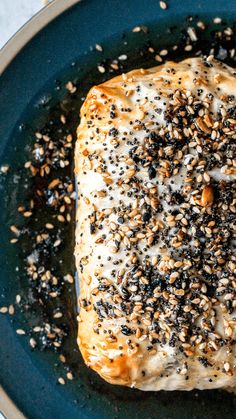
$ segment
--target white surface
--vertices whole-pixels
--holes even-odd
[[[40,0],[0,0],[0,49],[4,45],[13,34],[24,24],[37,12],[42,8],[46,1]]]

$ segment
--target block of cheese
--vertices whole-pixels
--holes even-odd
[[[188,59],[178,63],[170,62],[151,69],[138,69],[114,78],[91,89],[82,107],[75,153],[75,171],[78,190],[78,199],[75,255],[80,284],[80,306],[78,344],[86,364],[111,383],[135,387],[144,390],[174,390],[211,389],[225,387],[233,388],[236,384],[236,327],[236,278],[235,234],[236,192],[235,178],[236,170],[235,150],[236,128],[236,74],[235,70],[209,57]]]

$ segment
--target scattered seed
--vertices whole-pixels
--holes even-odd
[[[14,306],[15,305],[11,305],[8,307],[8,311],[10,315],[13,315],[15,311]]]
[[[21,296],[19,294],[17,295],[16,296],[16,303],[19,304],[20,304],[21,300]]]
[[[222,23],[222,19],[220,17],[216,17],[213,19],[213,23],[216,24],[221,24]]]
[[[100,65],[98,65],[98,67],[97,67],[99,72],[101,73],[105,73],[105,71],[106,71],[104,67]]]
[[[24,335],[27,333],[22,329],[17,329],[16,332],[18,335]]]
[[[23,213],[24,217],[28,218],[32,216],[32,212],[30,211],[26,211]]]
[[[50,223],[46,223],[45,227],[50,230],[54,228],[54,225]]]
[[[8,165],[2,165],[0,168],[0,172],[4,174],[8,173],[10,169],[10,166]]]
[[[64,378],[60,377],[58,379],[58,383],[61,385],[65,385],[65,381]]]
[[[34,338],[30,338],[30,341],[29,342],[31,347],[34,348],[37,346],[37,343],[35,339]]]
[[[75,283],[74,282],[74,277],[70,274],[68,274],[64,276],[65,281],[69,282],[71,284]]]
[[[162,1],[160,1],[159,4],[160,4],[160,8],[164,10],[166,10],[168,6],[167,6],[166,2]]]
[[[96,44],[95,47],[97,51],[102,52],[103,50],[102,46],[100,44]]]

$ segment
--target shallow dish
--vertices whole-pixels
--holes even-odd
[[[24,184],[16,183],[20,168],[24,161],[33,130],[47,118],[48,104],[52,105],[63,97],[63,91],[55,89],[55,80],[63,82],[70,79],[86,80],[85,91],[90,85],[112,76],[107,73],[102,74],[97,71],[97,62],[107,62],[125,53],[131,57],[129,62],[123,64],[124,72],[132,67],[150,66],[150,61],[140,51],[149,44],[164,49],[181,41],[183,37],[182,30],[192,21],[185,18],[198,15],[197,20],[203,20],[209,23],[208,37],[210,37],[212,17],[220,16],[230,23],[236,9],[236,2],[232,1],[229,5],[223,0],[214,1],[214,10],[211,3],[203,1],[169,1],[169,8],[165,10],[161,9],[157,0],[108,1],[86,0],[79,2],[58,0],[38,15],[17,34],[3,50],[0,57],[0,69],[3,73],[0,80],[0,136],[1,140],[0,165],[10,164],[12,174],[8,176],[1,174],[0,178],[1,200],[0,222],[1,226],[0,275],[0,307],[11,304],[17,293],[25,291],[28,286],[23,273],[22,253],[9,243],[10,237],[9,226],[15,222],[15,209],[23,193]],[[16,335],[15,330],[23,324],[30,324],[35,313],[29,312],[27,316],[19,311],[12,317],[0,315],[0,383],[18,408],[28,417],[36,419],[45,418],[121,418],[125,416],[129,418],[211,418],[232,417],[235,407],[234,397],[222,391],[197,392],[145,393],[125,388],[110,386],[85,367],[76,349],[75,338],[76,331],[72,328],[71,342],[72,362],[79,371],[78,377],[64,387],[56,384],[61,367],[58,363],[58,356],[50,352],[31,351],[26,337]],[[135,35],[131,29],[141,25],[149,28],[148,39],[144,30]],[[95,47],[97,43],[105,48],[102,57]],[[71,252],[67,263],[73,263]],[[176,52],[175,58],[181,58]]]

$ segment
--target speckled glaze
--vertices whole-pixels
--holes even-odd
[[[97,65],[98,55],[91,53],[90,46],[98,43],[104,45],[104,57],[109,58],[123,52],[119,46],[124,32],[129,34],[134,25],[152,25],[151,37],[164,48],[178,41],[178,36],[166,30],[170,26],[179,25],[187,16],[194,14],[208,21],[219,15],[232,21],[236,10],[236,1],[216,0],[212,9],[212,3],[204,0],[169,1],[169,10],[161,10],[157,0],[121,0],[83,0],[67,10],[75,1],[58,0],[54,2],[19,33],[2,52],[0,58],[0,70],[4,71],[0,80],[0,137],[1,141],[0,158],[0,165],[7,163],[16,168],[23,160],[28,137],[18,129],[23,120],[31,124],[31,114],[39,111],[34,105],[38,98],[50,90],[54,80],[58,78],[65,80],[71,76],[75,77],[78,67],[82,68],[83,76]],[[15,335],[15,329],[22,321],[22,316],[19,312],[13,319],[1,314],[0,321],[0,382],[15,404],[27,417],[36,419],[49,418],[82,418],[155,418],[232,418],[235,410],[235,403],[233,397],[227,393],[212,391],[199,393],[142,393],[135,390],[114,387],[105,383],[85,367],[82,361],[79,362],[79,378],[65,386],[56,385],[58,375],[57,356],[51,353],[32,352],[27,343],[27,338]],[[1,176],[0,183],[1,194],[0,199],[1,210],[0,214],[1,236],[0,263],[0,306],[11,303],[19,289],[18,275],[15,268],[22,269],[22,262],[18,257],[14,248],[9,243],[9,227],[14,221],[14,207],[19,200],[20,190],[16,195],[15,186],[5,177]],[[132,38],[130,48],[137,49],[137,38]],[[63,9],[67,11],[58,16]],[[141,33],[140,42],[144,42]]]

